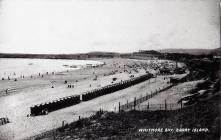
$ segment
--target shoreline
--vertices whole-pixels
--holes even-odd
[[[48,75],[52,73],[57,73],[61,72],[70,71],[77,69],[84,68],[90,65],[103,65],[101,61],[99,60],[92,59],[88,60],[77,60],[71,59],[73,60],[58,59],[54,60],[50,59],[40,59],[18,58],[0,58],[0,66],[2,63],[2,68],[0,72],[1,80],[7,80],[22,79],[32,77],[36,77],[44,75]],[[17,68],[14,71],[13,67]]]
[[[143,67],[148,66],[148,62],[144,60],[118,59],[115,59],[103,59],[106,65],[97,68],[81,69],[62,75],[57,74],[42,78],[38,78],[30,80],[22,81],[28,87],[20,91],[15,91],[15,93],[10,96],[0,97],[0,106],[5,106],[1,113],[0,111],[0,116],[8,116],[11,123],[1,126],[0,127],[0,137],[10,140],[11,139],[23,139],[23,138],[42,133],[42,132],[56,128],[60,126],[62,120],[69,122],[74,122],[72,121],[77,120],[79,115],[83,117],[92,114],[101,108],[107,110],[114,111],[117,107],[119,102],[125,103],[127,99],[128,101],[132,100],[136,95],[138,97],[146,94],[147,91],[158,89],[157,87],[168,84],[163,80],[163,76],[159,76],[156,81],[156,83],[147,81],[130,87],[123,90],[112,93],[108,95],[105,95],[95,99],[72,106],[52,112],[47,115],[38,116],[34,117],[27,117],[27,114],[30,114],[30,107],[35,104],[49,101],[56,98],[71,95],[76,95],[81,94],[85,91],[92,90],[112,83],[113,78],[118,78],[114,83],[123,80],[129,79],[132,74],[135,78],[147,72]],[[67,88],[67,85],[63,83],[66,79],[69,84],[73,84],[76,86],[73,88]],[[52,80],[56,81],[53,88],[51,88],[51,82]],[[38,84],[43,82],[44,82],[43,87]],[[93,79],[97,76],[97,80]],[[21,81],[17,81],[18,83],[22,83]],[[35,84],[36,88],[32,88]]]

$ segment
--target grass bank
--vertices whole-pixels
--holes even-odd
[[[220,97],[220,93],[218,93],[210,99],[185,108],[181,110],[167,111],[134,111],[117,113],[109,112],[101,112],[89,118],[80,119],[79,121],[70,124],[63,127],[50,132],[45,135],[33,138],[37,140],[40,139],[50,140],[53,139],[64,139],[68,140],[75,139],[148,139],[153,140],[158,139],[167,140],[194,140],[192,139],[201,140],[220,140],[220,117],[219,110],[220,106],[219,101]],[[139,129],[147,129],[149,128],[170,128],[174,130],[181,128],[207,128],[209,132],[161,132],[163,133],[157,132],[152,133],[150,132],[140,132]]]

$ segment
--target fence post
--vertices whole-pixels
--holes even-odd
[[[127,101],[127,110],[128,108],[128,99]]]
[[[136,110],[136,97],[134,97],[134,110]]]
[[[103,112],[103,111],[100,107],[100,114],[104,113]]]
[[[167,110],[167,104],[165,99],[165,110]]]
[[[120,108],[121,109],[120,105],[120,101],[119,104],[119,112],[121,111]]]
[[[183,106],[182,103],[182,99],[181,101],[181,110]]]
[[[62,121],[62,127],[64,127],[64,121]]]

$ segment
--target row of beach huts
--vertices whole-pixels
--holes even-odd
[[[74,95],[61,98],[54,100],[50,102],[46,102],[41,104],[33,105],[35,106],[30,107],[30,112],[32,116],[47,114],[48,113],[56,110],[70,106],[75,105],[83,101],[88,101],[93,99],[97,97],[112,93],[116,91],[124,89],[134,85],[140,83],[153,77],[153,74],[149,73],[147,73],[143,75],[138,77],[132,78],[128,80],[122,81],[121,82],[105,86],[105,87],[100,88],[86,92],[81,95]]]

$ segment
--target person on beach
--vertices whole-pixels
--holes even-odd
[[[70,85],[69,83],[68,88],[71,88],[71,84]]]
[[[8,89],[4,90],[6,91],[6,94],[8,94]]]

